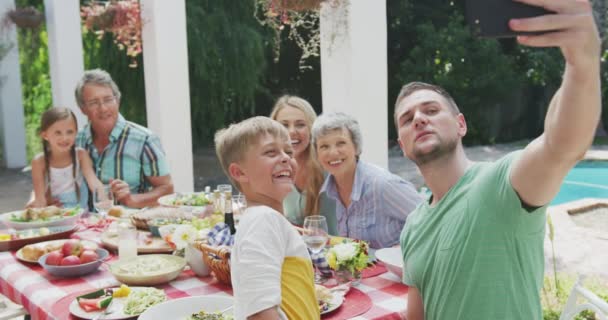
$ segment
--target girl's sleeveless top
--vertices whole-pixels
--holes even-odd
[[[64,208],[69,208],[79,206],[86,209],[88,205],[88,189],[81,172],[78,157],[76,157],[75,162],[64,168],[59,168],[49,167],[49,174],[46,185],[50,187],[52,197],[57,198],[62,203]],[[76,190],[77,185],[80,190],[80,201]],[[73,169],[74,164],[76,167],[76,176],[74,178]]]

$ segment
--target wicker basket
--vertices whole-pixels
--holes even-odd
[[[230,247],[224,246],[216,247],[208,246],[205,242],[201,241],[196,241],[193,246],[202,252],[203,259],[215,276],[218,281],[222,283],[227,285],[231,285],[231,277],[229,259],[230,261]]]

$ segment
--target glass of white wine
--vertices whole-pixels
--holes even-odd
[[[324,249],[329,238],[327,222],[325,217],[320,215],[312,215],[305,218],[303,226],[304,230],[304,234],[302,236],[305,243],[309,249],[314,255],[320,252]],[[321,277],[315,272],[315,282],[321,282]]]

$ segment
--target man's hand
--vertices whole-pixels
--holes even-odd
[[[530,35],[518,36],[518,42],[524,45],[535,47],[560,47],[567,64],[577,68],[586,68],[599,64],[601,42],[594,18],[591,3],[587,0],[516,0],[523,3],[544,8],[556,13],[537,17],[521,19],[512,19],[509,26],[516,31],[551,31],[540,35]]]
[[[132,201],[131,193],[129,185],[125,182],[121,180],[117,179],[112,179],[114,180],[110,180],[110,186],[113,194],[116,201],[128,207],[136,207],[131,205]]]

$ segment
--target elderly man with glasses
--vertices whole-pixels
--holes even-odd
[[[119,112],[121,93],[109,74],[105,70],[96,69],[86,71],[76,87],[75,94],[77,102],[81,110],[88,117],[89,123],[78,133],[76,145],[88,151],[93,161],[95,172],[102,182],[110,185],[115,198],[119,203],[128,207],[139,208],[155,205],[158,198],[162,196],[173,192],[173,186],[166,159],[159,138],[148,129],[142,126],[125,120]]]

